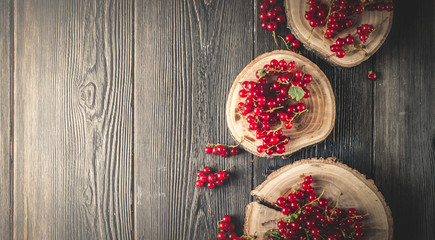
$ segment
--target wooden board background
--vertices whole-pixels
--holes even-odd
[[[325,141],[300,151],[286,159],[258,159],[251,165],[252,156],[246,153],[226,159],[206,155],[202,149],[207,142],[233,142],[225,124],[225,101],[232,82],[245,65],[262,53],[276,49],[270,34],[260,28],[257,16],[258,1],[212,0],[125,1],[31,0],[0,1],[0,109],[0,235],[0,239],[215,239],[217,220],[225,214],[232,214],[240,230],[246,204],[253,200],[248,193],[274,170],[302,158],[332,156],[374,179],[390,205],[395,222],[395,239],[435,239],[435,101],[435,45],[435,2],[427,0],[417,2],[397,1],[392,31],[383,47],[370,59],[359,66],[349,69],[336,69],[303,49],[302,54],[318,64],[330,80],[336,97],[337,118],[334,130]],[[225,186],[212,191],[194,188],[195,172],[205,165],[221,170],[235,164],[234,175]],[[373,82],[366,80],[366,71],[374,69],[380,74],[379,81]]]

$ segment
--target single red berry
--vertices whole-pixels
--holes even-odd
[[[285,36],[285,40],[288,42],[289,42],[293,41],[294,37],[292,34],[288,34]]]
[[[205,176],[207,175],[203,172],[205,171],[198,171],[197,173],[197,177],[200,177]]]
[[[303,191],[299,190],[298,189],[295,193],[296,198],[298,199],[302,199],[305,195]]]
[[[295,49],[298,49],[300,46],[300,42],[297,40],[293,40],[291,44],[293,45],[291,46]]]
[[[209,182],[213,182],[217,180],[217,178],[215,174],[209,174],[208,176],[208,180]]]
[[[218,233],[217,237],[219,240],[223,240],[227,239],[228,236],[227,233],[226,233],[222,231]]]
[[[291,212],[291,208],[287,206],[286,206],[281,209],[281,210],[284,215],[290,214]]]
[[[197,180],[196,183],[196,187],[203,187],[204,183],[203,181],[199,180]]]
[[[205,174],[209,174],[211,171],[212,170],[208,167],[204,167],[203,171]]]
[[[364,33],[362,33],[359,37],[362,42],[366,42],[368,38],[368,34]]]
[[[212,148],[210,146],[206,146],[205,148],[205,152],[209,154],[210,153],[212,152]]]
[[[345,42],[345,40],[340,38],[339,37],[336,41],[336,45],[340,47],[343,46],[344,46]]]
[[[299,112],[306,110],[305,109],[305,105],[302,103],[298,103],[296,106],[296,110]]]
[[[225,222],[230,223],[231,221],[231,217],[228,215],[224,215],[222,218],[222,222]]]
[[[286,22],[286,18],[285,15],[281,15],[283,14],[279,15],[276,17],[276,20],[277,24],[282,24]]]
[[[283,154],[285,151],[285,146],[283,144],[279,144],[276,148],[276,152],[279,154]]]
[[[285,198],[281,197],[280,197],[276,200],[276,204],[280,207],[284,207],[286,203],[286,202]]]
[[[369,71],[367,76],[369,80],[376,80],[377,78],[377,73],[374,71]]]
[[[230,153],[233,155],[237,155],[238,153],[238,148],[236,147],[232,147],[234,148],[230,148]]]
[[[394,9],[394,4],[391,2],[387,3],[385,6],[385,10],[388,11],[393,11]]]
[[[293,121],[286,121],[285,125],[286,129],[291,129],[293,125],[292,122]]]
[[[318,196],[314,193],[310,193],[308,197],[309,201],[314,201],[317,197]]]
[[[345,39],[346,44],[353,44],[354,42],[354,37],[350,35],[348,35]]]
[[[278,14],[283,12],[283,10],[281,6],[276,6],[272,9],[277,13],[278,13]]]
[[[302,79],[303,75],[303,72],[299,70],[298,70],[294,72],[294,77],[297,79]]]
[[[336,56],[339,58],[343,58],[346,54],[346,53],[344,49],[338,49],[336,52]]]
[[[259,19],[262,21],[266,21],[268,18],[267,13],[265,10],[263,13],[262,11],[259,15]]]
[[[215,187],[215,183],[213,182],[209,182],[208,181],[207,186],[209,189],[213,189]]]
[[[307,184],[311,184],[313,182],[313,178],[311,176],[307,176],[304,178],[304,182],[309,183]]]
[[[272,9],[268,11],[267,14],[268,18],[271,19],[275,19],[277,15],[275,11]]]
[[[268,3],[264,2],[259,5],[259,9],[262,11],[265,11],[269,9],[269,7]]]
[[[352,216],[353,215],[357,214],[357,212],[355,208],[352,208],[348,209],[348,215]]]
[[[269,0],[269,4],[273,6],[274,5],[278,2],[275,0]]]
[[[330,51],[333,52],[338,52],[336,51],[340,48],[335,44],[334,44],[330,46]]]
[[[294,61],[290,62],[289,61],[288,65],[290,69],[295,68],[295,66],[296,66]]]
[[[306,83],[310,83],[312,80],[312,76],[310,74],[306,74],[303,78],[303,81]]]
[[[227,230],[229,226],[230,225],[226,222],[220,222],[219,224],[219,228],[223,230]]]
[[[229,173],[225,171],[219,171],[216,175],[217,179],[220,180],[224,180],[229,178]]]
[[[276,30],[277,28],[277,23],[274,21],[270,21],[267,26],[267,30],[272,31],[272,32]]]
[[[287,199],[289,202],[293,202],[296,201],[296,195],[294,193],[290,193],[287,197]]]
[[[328,202],[328,200],[324,198],[320,198],[318,201],[318,205],[323,208],[325,208],[327,206]]]

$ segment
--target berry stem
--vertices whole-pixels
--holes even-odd
[[[287,50],[291,50],[288,45],[287,42],[282,36],[278,35],[277,35],[284,43],[287,49]]]
[[[277,42],[276,36],[276,32],[274,30],[272,34],[276,45],[279,49],[279,46]]]

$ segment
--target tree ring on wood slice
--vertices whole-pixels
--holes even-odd
[[[244,229],[245,234],[252,235],[257,234],[258,239],[265,239],[263,234],[272,229],[277,229],[277,222],[285,216],[281,212],[267,206],[272,204],[280,197],[285,197],[294,190],[295,186],[303,182],[304,177],[311,175],[314,180],[312,184],[315,193],[320,194],[324,187],[325,191],[323,196],[329,200],[336,200],[340,193],[339,207],[343,209],[355,208],[362,213],[368,213],[363,222],[364,230],[364,239],[381,240],[389,240],[393,239],[393,220],[390,209],[386,203],[384,198],[375,185],[373,180],[367,179],[366,176],[342,163],[336,162],[334,158],[321,159],[304,159],[283,167],[269,175],[266,180],[252,191],[251,195],[256,197],[261,202],[253,202],[247,205]]]
[[[369,58],[379,49],[386,39],[390,31],[393,20],[393,11],[365,11],[355,18],[354,25],[338,34],[338,35],[330,39],[323,39],[324,27],[317,27],[311,32],[312,28],[304,16],[308,8],[307,0],[286,0],[284,1],[287,20],[287,25],[292,31],[298,40],[302,42],[307,49],[314,51],[330,63],[343,67],[352,67],[358,65]],[[375,27],[375,31],[371,33],[366,43],[366,47],[365,52],[357,51],[346,53],[346,57],[340,58],[336,57],[334,53],[330,51],[330,45],[334,44],[337,38],[343,38],[350,34],[356,35],[357,27],[362,24],[370,24]],[[330,6],[330,0],[321,0],[320,2],[326,6]]]
[[[257,146],[261,145],[262,141],[256,138],[256,132],[249,129],[249,125],[245,118],[241,113],[238,107],[238,103],[244,100],[238,94],[242,87],[242,82],[247,81],[257,81],[255,74],[257,70],[262,69],[265,64],[269,64],[272,59],[283,60],[287,62],[295,61],[297,69],[305,65],[305,71],[312,75],[313,79],[309,88],[311,95],[308,99],[303,98],[301,102],[305,104],[308,112],[302,114],[295,119],[291,129],[282,129],[284,134],[290,138],[289,143],[285,145],[286,151],[281,154],[275,153],[270,156],[277,156],[288,155],[301,149],[324,140],[330,133],[334,127],[336,110],[334,94],[328,79],[324,73],[312,62],[299,54],[283,50],[278,50],[261,55],[248,64],[237,77],[233,84],[228,97],[226,108],[226,118],[229,130],[236,141],[241,142],[241,146],[250,153],[257,155]],[[270,157],[264,153],[261,156]]]

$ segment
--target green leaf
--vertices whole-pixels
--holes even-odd
[[[298,217],[298,215],[294,213],[290,215],[289,223],[290,222],[291,222],[295,221]]]
[[[289,92],[289,96],[294,99],[298,101],[302,99],[304,97],[305,93],[305,92],[301,87],[297,86],[292,86],[294,87],[290,87]]]
[[[265,70],[263,69],[257,71],[258,73],[259,78],[261,78],[267,74]]]

